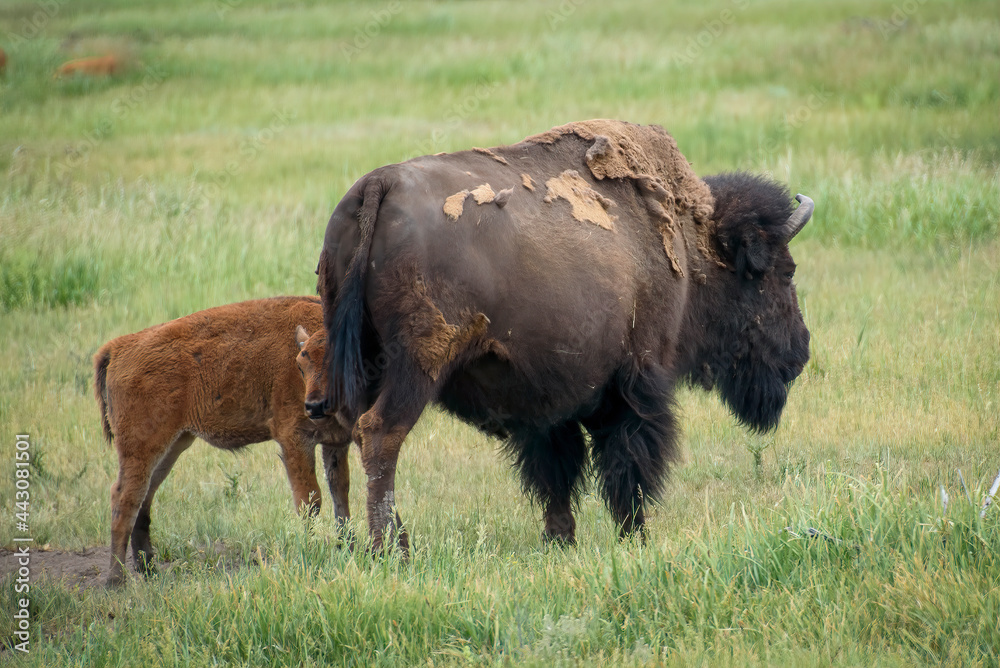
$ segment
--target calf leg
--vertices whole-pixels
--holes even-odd
[[[128,544],[140,507],[146,498],[152,475],[177,438],[177,432],[168,433],[163,429],[153,432],[150,439],[138,439],[131,437],[122,429],[117,429],[114,443],[118,452],[119,462],[118,478],[111,488],[111,561],[107,582],[108,587],[123,583],[125,579],[125,561]]]
[[[515,434],[509,446],[513,452],[516,466],[520,469],[523,487],[530,496],[544,504],[544,524],[543,540],[573,544],[575,540],[575,523],[572,506],[579,494],[581,480],[587,457],[586,446],[578,422],[570,421],[541,434],[534,432],[523,435]]]
[[[322,500],[315,470],[315,447],[304,444],[297,430],[279,435],[276,439],[281,447],[281,458],[284,464],[293,495],[294,505],[297,511],[307,513],[309,517],[317,515],[320,511]]]
[[[677,430],[673,414],[672,381],[663,367],[650,365],[640,368],[622,370],[606,394],[601,409],[582,422],[592,436],[593,461],[602,494],[619,528],[622,540],[638,532],[644,538],[644,499],[657,497],[662,490],[664,478],[670,463],[677,455]]]
[[[350,476],[348,461],[350,441],[344,443],[322,443],[322,455],[329,489],[334,507],[334,512],[338,525],[342,526],[350,519],[349,502]]]
[[[175,464],[181,453],[190,447],[194,439],[192,434],[181,434],[169,448],[152,473],[145,499],[140,507],[132,530],[131,539],[134,560],[137,571],[146,576],[152,575],[155,571],[154,564],[154,553],[150,538],[151,508],[154,495]]]

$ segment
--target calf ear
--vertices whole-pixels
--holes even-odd
[[[296,329],[296,342],[299,348],[303,348],[304,344],[308,340],[309,336],[306,330],[299,324]]]

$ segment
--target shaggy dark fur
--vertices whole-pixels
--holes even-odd
[[[575,503],[581,491],[582,478],[588,459],[586,446],[580,426],[575,420],[557,426],[548,431],[528,430],[513,434],[506,443],[514,464],[521,474],[524,491],[535,500],[546,506],[554,502],[569,499]]]
[[[744,425],[756,431],[768,431],[777,426],[792,382],[801,372],[808,360],[809,333],[803,324],[792,279],[796,268],[784,239],[783,225],[792,213],[789,194],[784,186],[752,174],[737,172],[706,177],[716,202],[714,215],[720,254],[730,259],[733,280],[695,287],[699,295],[688,314],[687,329],[698,334],[682,338],[682,363],[677,370],[709,389],[715,387],[727,405]]]
[[[792,212],[790,196],[787,187],[760,176],[744,172],[731,172],[707,177],[703,180],[709,185],[716,202],[713,218],[718,221],[717,236],[726,249],[736,253],[735,266],[737,273],[744,276],[748,272],[759,275],[766,271],[773,260],[775,230],[783,225]]]
[[[625,536],[631,533],[634,525],[641,526],[643,522],[642,511],[644,499],[656,500],[663,492],[663,482],[669,466],[677,457],[677,428],[673,414],[672,381],[667,373],[659,366],[648,365],[643,368],[630,368],[619,371],[617,381],[608,387],[599,410],[583,422],[593,438],[593,465],[603,497]]]

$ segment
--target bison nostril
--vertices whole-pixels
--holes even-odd
[[[308,416],[313,419],[321,418],[325,416],[324,407],[324,402],[320,401],[318,402],[305,402],[305,410]]]

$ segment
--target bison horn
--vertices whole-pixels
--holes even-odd
[[[785,236],[786,241],[790,241],[795,235],[799,233],[811,217],[814,209],[814,203],[812,199],[802,194],[797,194],[795,198],[800,204],[798,208],[793,212],[787,220],[785,228],[786,232]]]

